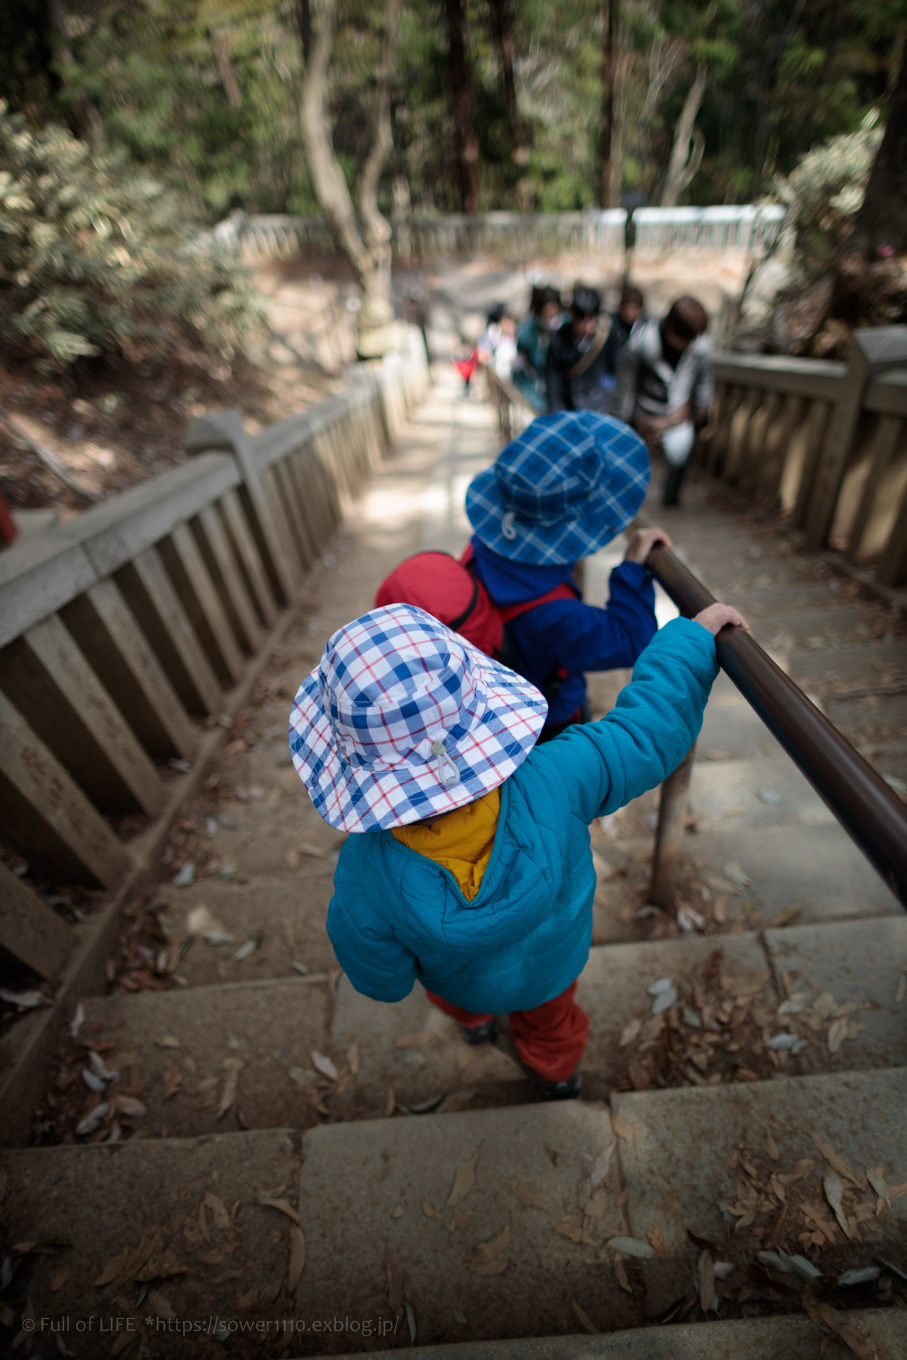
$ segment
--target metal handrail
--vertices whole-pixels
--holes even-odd
[[[901,904],[907,907],[907,807],[882,777],[763,650],[750,634],[729,625],[716,638],[718,663],[771,732]],[[645,563],[684,616],[691,617],[715,601],[715,597],[669,548],[659,545],[652,549]],[[678,792],[684,796],[689,779],[689,761],[685,761],[677,772],[681,788],[665,797],[672,776],[664,783],[652,883],[667,881],[673,891],[673,872],[658,862],[658,847],[663,844],[665,855],[676,851],[677,838],[663,822],[668,816],[677,821]],[[497,405],[502,408],[504,399],[529,406],[511,384],[504,385],[489,371],[489,386],[499,385]]]

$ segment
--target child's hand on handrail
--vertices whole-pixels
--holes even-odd
[[[725,625],[730,624],[749,632],[749,625],[739,611],[732,606],[721,603],[713,603],[693,617],[693,621],[701,625],[715,637]]]
[[[673,546],[671,538],[663,529],[655,527],[635,531],[630,538],[627,546],[624,561],[644,564],[651,550],[655,546],[660,544],[668,548]]]

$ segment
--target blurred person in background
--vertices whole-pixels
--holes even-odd
[[[574,289],[569,318],[552,334],[548,350],[546,374],[548,410],[552,412],[563,410],[588,410],[605,413],[608,407],[609,393],[605,385],[604,349],[607,337],[607,326],[601,322],[601,297],[597,290],[580,284]]]
[[[516,348],[517,352],[512,371],[513,382],[538,413],[544,412],[547,408],[546,370],[548,350],[552,332],[560,322],[562,314],[560,292],[553,286],[533,285],[529,318],[521,324],[517,332]]]
[[[603,352],[606,377],[612,380],[610,385],[612,390],[616,382],[619,360],[624,348],[628,341],[635,325],[640,321],[644,312],[644,297],[642,291],[634,285],[626,283],[622,287],[617,310],[610,316],[611,324]]]
[[[681,487],[685,477],[697,430],[707,424],[709,407],[714,396],[714,381],[709,341],[705,335],[709,316],[701,303],[690,295],[678,298],[661,321],[649,320],[636,325],[623,351],[618,367],[617,382],[610,408],[611,414],[635,428],[646,441],[650,451],[661,450],[667,463],[662,502],[664,506],[678,506]]]

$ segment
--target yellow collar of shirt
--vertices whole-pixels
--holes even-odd
[[[465,898],[472,901],[479,891],[484,874],[490,861],[500,809],[500,788],[496,788],[475,801],[444,815],[431,824],[417,823],[394,829],[392,833],[402,844],[434,861],[452,874]]]

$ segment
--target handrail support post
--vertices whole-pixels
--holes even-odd
[[[673,910],[680,855],[684,832],[689,789],[694,759],[695,743],[681,762],[662,784],[652,865],[652,874],[648,897],[652,903],[666,910]]]

